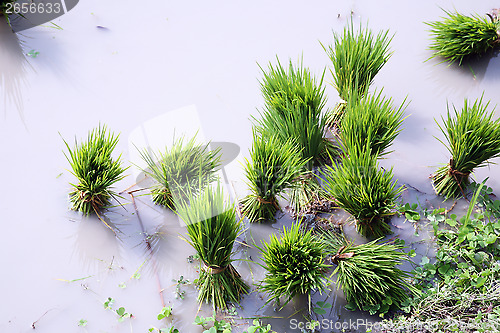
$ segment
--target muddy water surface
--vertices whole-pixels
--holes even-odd
[[[129,195],[123,194],[122,205],[106,213],[106,220],[117,231],[116,235],[101,222],[70,211],[67,196],[72,179],[63,152],[63,138],[69,141],[82,137],[100,122],[121,133],[121,140],[117,148],[126,164],[132,168],[127,140],[133,131],[144,122],[178,108],[195,104],[206,140],[237,143],[242,152],[227,170],[236,195],[243,196],[246,190],[239,163],[247,156],[251,138],[250,118],[262,104],[258,82],[260,67],[278,56],[282,61],[301,59],[318,76],[329,62],[319,42],[330,44],[333,31],[340,31],[351,15],[356,22],[368,23],[373,30],[388,29],[395,34],[391,45],[394,55],[376,78],[373,89],[382,89],[399,104],[407,97],[410,102],[403,130],[393,145],[394,152],[380,163],[386,168],[392,166],[399,183],[411,185],[402,198],[408,202],[419,202],[427,208],[443,206],[433,193],[428,177],[437,166],[449,159],[448,151],[433,137],[442,137],[434,120],[445,114],[447,103],[461,105],[464,98],[474,99],[482,95],[494,105],[500,104],[500,59],[493,53],[467,69],[425,60],[430,56],[425,21],[436,20],[442,15],[440,7],[465,13],[483,13],[499,5],[496,1],[441,1],[428,2],[386,1],[320,1],[308,6],[299,1],[235,3],[229,1],[180,3],[145,0],[139,6],[133,1],[83,1],[69,13],[55,21],[62,30],[49,25],[28,30],[14,36],[0,19],[0,77],[2,118],[0,122],[0,151],[2,159],[3,190],[0,195],[2,230],[0,237],[1,288],[3,300],[0,313],[0,332],[9,332],[40,332],[145,332],[151,327],[163,327],[173,324],[182,332],[202,332],[192,324],[197,312],[206,316],[211,314],[210,307],[197,308],[195,288],[189,284],[181,287],[184,299],[176,298],[176,282],[181,276],[192,282],[197,276],[197,265],[187,260],[195,252],[179,236],[185,235],[185,230],[174,215],[152,204],[149,196],[135,192],[136,210]],[[290,328],[290,320],[303,321],[308,300],[300,298],[277,313],[272,305],[264,306],[266,296],[255,292],[244,298],[238,313],[242,317],[264,316],[277,332],[297,332]],[[402,219],[394,218],[393,231],[419,252],[417,258],[430,253],[428,229],[421,225],[416,236],[415,227]],[[327,300],[334,305],[324,318],[341,322],[363,318],[377,320],[364,313],[346,311],[342,293],[313,294],[313,301]],[[293,220],[285,213],[277,223],[269,225],[251,225],[238,241],[250,244],[264,239]],[[497,164],[477,171],[475,175],[478,182],[489,176],[488,183],[496,192],[500,191],[500,170]],[[241,260],[236,265],[249,284],[258,283],[264,274],[260,267]],[[116,314],[102,306],[109,296],[116,300],[112,308],[124,307],[134,318],[119,322]],[[235,257],[259,261],[258,251],[238,242]],[[175,307],[172,321],[160,322],[155,318],[164,304]],[[115,186],[120,192],[135,183],[135,172],[130,168],[129,176]],[[329,107],[339,101],[334,89],[328,85]],[[87,327],[77,326],[80,319],[87,319]],[[247,319],[235,322],[242,331]]]

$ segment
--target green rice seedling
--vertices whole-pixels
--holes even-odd
[[[199,302],[212,303],[214,310],[226,308],[228,302],[238,303],[242,294],[247,294],[248,287],[233,266],[231,257],[235,240],[241,229],[241,221],[237,219],[234,205],[230,204],[225,201],[222,188],[219,183],[214,188],[208,187],[196,196],[189,194],[189,202],[183,200],[176,202],[177,213],[186,224],[189,237],[188,243],[196,250],[202,264],[198,280],[199,293],[198,298]]]
[[[488,164],[488,160],[500,156],[500,119],[493,120],[493,112],[487,112],[489,102],[484,104],[481,97],[472,104],[465,99],[464,106],[459,113],[453,105],[454,112],[451,114],[449,106],[446,119],[442,117],[443,125],[438,124],[447,141],[447,148],[451,155],[450,160],[448,164],[439,168],[432,177],[433,185],[437,193],[447,198],[453,198],[457,197],[461,194],[465,196],[465,189],[470,184],[469,176],[476,168],[484,166]]]
[[[371,150],[366,147],[354,146],[344,157],[339,165],[327,166],[323,174],[325,178],[325,191],[332,196],[339,207],[351,214],[355,219],[358,232],[365,236],[379,238],[391,232],[390,227],[386,221],[387,217],[394,215],[395,200],[402,191],[402,187],[396,189],[396,184],[393,180],[392,168],[388,170],[383,170],[379,168],[376,155],[371,154]]]
[[[106,126],[101,126],[89,132],[87,141],[80,143],[75,140],[75,147],[71,148],[67,142],[63,140],[68,150],[68,154],[65,153],[66,158],[70,164],[72,169],[71,173],[77,178],[78,184],[69,184],[74,187],[70,194],[70,200],[73,204],[72,209],[83,212],[86,216],[92,212],[99,213],[103,207],[110,206],[110,199],[116,195],[111,189],[112,185],[125,177],[123,173],[127,168],[122,168],[120,159],[121,155],[115,160],[111,155],[118,142],[119,137],[107,131]]]
[[[246,160],[245,167],[245,172],[248,186],[250,187],[251,193],[242,200],[242,211],[252,223],[264,220],[274,220],[274,216],[279,207],[277,200],[283,193],[285,189],[290,188],[294,183],[296,179],[304,174],[304,166],[307,161],[301,158],[300,150],[289,140],[284,143],[275,136],[269,137],[263,137],[254,132],[253,144],[250,153],[251,160]]]
[[[369,147],[373,155],[381,156],[390,153],[386,150],[392,143],[401,130],[401,126],[404,119],[403,113],[406,107],[405,100],[399,107],[395,108],[391,98],[385,98],[381,92],[377,93],[366,95],[359,100],[354,100],[350,98],[340,126],[340,138],[342,143],[347,151],[353,150],[355,145],[365,146]]]
[[[492,49],[500,44],[500,21],[490,16],[491,21],[485,17],[481,17],[477,15],[471,17],[456,13],[445,11],[447,17],[440,21],[430,22],[426,23],[430,28],[432,43],[429,48],[435,52],[430,58],[441,57],[450,64],[456,62],[461,65],[464,59],[472,55],[481,55]]]
[[[261,90],[266,104],[261,114],[261,119],[256,121],[258,133],[265,137],[276,136],[284,143],[292,138],[301,150],[302,157],[308,160],[308,168],[311,169],[315,162],[322,157],[326,156],[328,151],[334,152],[332,143],[324,138],[324,119],[322,112],[326,102],[324,95],[323,78],[317,83],[309,70],[300,65],[295,69],[290,61],[289,69],[285,70],[279,62],[275,68],[271,64],[267,73],[263,71],[264,78],[261,83]]]
[[[267,272],[258,290],[268,293],[270,297],[267,302],[274,300],[279,306],[281,297],[285,299],[283,304],[287,303],[296,295],[309,295],[310,301],[310,292],[314,290],[324,291],[328,266],[324,262],[325,257],[324,253],[325,245],[311,234],[311,230],[306,231],[301,228],[301,222],[296,222],[289,229],[283,228],[283,234],[279,237],[274,234],[270,235],[270,242],[263,242],[262,247],[258,247],[262,254],[263,267]]]
[[[324,72],[318,83],[308,69],[303,67],[302,62],[295,68],[290,60],[288,70],[285,69],[277,58],[277,66],[269,64],[267,72],[261,68],[263,74],[263,78],[260,84],[266,107],[270,109],[275,109],[283,115],[289,112],[287,108],[287,104],[301,103],[304,107],[302,111],[317,114],[321,113],[326,104],[325,89],[323,85]]]
[[[342,235],[331,232],[326,232],[320,236],[322,240],[326,245],[326,252],[331,255],[330,260],[337,266],[331,275],[337,275],[336,284],[342,290],[350,308],[368,311],[372,314],[379,313],[386,313],[391,307],[398,309],[402,307],[402,303],[408,300],[410,296],[418,294],[418,289],[407,281],[412,276],[407,272],[397,267],[406,262],[411,262],[410,258],[403,252],[404,246],[398,243],[382,243],[375,240],[365,244],[357,245],[349,241]]]
[[[164,152],[155,153],[151,153],[146,150],[140,151],[142,157],[148,167],[144,172],[155,180],[156,184],[152,187],[151,191],[152,197],[154,202],[162,206],[175,210],[174,197],[183,198],[187,192],[194,192],[203,188],[216,179],[216,172],[220,164],[220,149],[214,150],[209,150],[209,145],[202,145],[198,144],[195,136],[186,142],[182,136],[181,138],[174,141],[171,148],[166,148]]]
[[[333,84],[342,100],[347,101],[351,93],[354,91],[361,97],[371,84],[375,76],[381,69],[391,56],[389,49],[389,45],[393,37],[389,35],[389,31],[381,31],[375,36],[369,28],[363,28],[361,24],[358,31],[355,31],[352,19],[341,34],[334,34],[334,44],[327,47],[323,46],[329,57],[334,68],[330,70],[333,77]]]

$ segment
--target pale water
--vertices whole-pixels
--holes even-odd
[[[149,197],[135,193],[137,212],[128,193],[123,193],[124,208],[118,207],[106,215],[107,221],[120,231],[116,235],[100,221],[70,211],[68,201],[69,183],[73,180],[63,153],[63,138],[69,141],[83,137],[100,122],[121,133],[121,140],[117,148],[129,169],[129,176],[116,186],[120,192],[135,183],[134,167],[128,160],[132,154],[127,141],[133,130],[148,120],[184,106],[195,104],[206,140],[235,143],[242,152],[228,169],[228,176],[237,196],[242,197],[246,190],[240,164],[247,155],[251,142],[251,117],[263,103],[259,91],[260,65],[264,67],[277,56],[283,62],[300,59],[319,76],[329,61],[320,44],[332,43],[332,31],[340,31],[350,16],[375,30],[388,29],[395,35],[390,47],[395,53],[376,78],[373,89],[381,89],[398,104],[407,96],[410,101],[403,130],[393,145],[394,152],[380,163],[386,168],[392,166],[399,183],[413,186],[402,195],[405,202],[418,202],[428,208],[444,205],[434,194],[428,177],[440,164],[448,161],[449,153],[433,136],[443,138],[434,120],[445,114],[447,102],[461,106],[465,97],[475,99],[482,95],[494,105],[500,104],[500,59],[494,54],[468,69],[425,60],[430,56],[426,21],[437,20],[443,14],[440,8],[482,14],[499,5],[494,1],[435,1],[431,2],[385,1],[321,1],[306,5],[303,1],[201,2],[87,0],[54,22],[63,30],[49,24],[13,35],[4,21],[0,21],[0,74],[2,119],[0,124],[3,188],[0,197],[2,232],[0,237],[1,291],[0,332],[10,332],[42,332],[146,332],[151,327],[166,327],[171,322],[182,332],[202,332],[193,323],[196,314],[211,315],[210,306],[197,306],[195,287],[183,284],[184,299],[175,299],[176,281],[182,276],[192,282],[197,276],[197,265],[186,259],[195,252],[183,239],[185,230],[174,215],[152,204]],[[265,306],[265,295],[254,292],[243,299],[237,316],[247,317],[264,316],[277,332],[299,332],[290,328],[290,320],[303,321],[308,301],[303,297],[276,313],[272,304]],[[258,261],[259,251],[240,243],[258,243],[293,221],[286,213],[276,224],[250,225],[235,249],[237,258]],[[394,218],[393,231],[419,252],[415,260],[432,251],[425,240],[430,238],[427,230],[421,226],[416,237],[414,227],[402,218]],[[313,295],[313,302],[326,299],[334,305],[325,318],[337,322],[361,319],[378,320],[364,313],[346,311],[341,293],[333,292],[329,295]],[[249,285],[257,284],[265,273],[258,265],[240,261],[235,265]],[[500,189],[500,171],[498,164],[476,171],[475,178],[480,181],[489,176],[488,183],[497,193]],[[109,296],[115,299],[114,310],[122,306],[134,317],[119,323],[115,314],[102,306]],[[174,306],[173,320],[159,322],[156,317],[164,304]],[[333,107],[338,100],[335,90],[328,85],[329,107]],[[236,320],[235,324],[242,332],[249,320]],[[80,319],[87,319],[87,327],[78,327]]]

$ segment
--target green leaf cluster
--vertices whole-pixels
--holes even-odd
[[[210,183],[216,179],[216,172],[220,164],[220,149],[210,150],[208,144],[204,145],[197,144],[196,137],[191,138],[186,143],[184,136],[173,142],[173,145],[169,148],[165,148],[164,152],[152,153],[145,149],[140,152],[143,159],[147,165],[147,169],[143,171],[157,182],[151,190],[152,197],[154,202],[165,207],[175,210],[175,201],[183,198],[189,193],[195,193],[201,190]]]
[[[411,261],[407,254],[403,252],[404,246],[401,242],[387,243],[382,243],[377,240],[364,244],[356,245],[343,237],[332,232],[327,232],[321,236],[327,247],[327,252],[332,255],[332,259],[337,265],[332,275],[337,274],[336,284],[343,292],[348,304],[347,308],[352,310],[357,309],[368,311],[372,314],[385,314],[391,309],[400,309],[410,296],[418,294],[418,290],[410,282],[411,274],[399,268],[401,264]]]
[[[266,137],[260,136],[254,132],[253,144],[250,153],[250,161],[246,159],[245,168],[245,174],[251,193],[242,200],[242,211],[251,222],[258,222],[264,220],[274,220],[274,216],[279,207],[277,198],[282,196],[285,190],[294,186],[296,179],[305,173],[304,168],[306,161],[301,158],[299,148],[290,140],[283,143],[277,136]]]
[[[432,29],[430,30],[432,41],[430,48],[434,53],[431,58],[440,57],[451,64],[457,61],[460,66],[464,60],[472,55],[482,55],[499,44],[500,38],[500,23],[496,20],[490,20],[485,17],[481,17],[477,15],[468,16],[455,12],[443,11],[448,15],[439,21],[425,23]]]
[[[404,188],[397,188],[393,178],[392,168],[387,171],[379,168],[376,156],[371,154],[370,149],[356,146],[349,152],[349,156],[342,159],[341,164],[326,167],[323,173],[325,180],[325,189],[334,199],[337,204],[355,218],[358,232],[365,236],[379,238],[391,232],[385,218],[394,214],[395,200]]]
[[[221,185],[218,183],[214,188],[209,187],[197,196],[189,195],[188,201],[176,202],[177,213],[186,224],[189,237],[188,243],[195,249],[203,265],[200,270],[198,282],[199,291],[198,300],[202,302],[212,303],[213,307],[221,309],[226,308],[228,301],[237,303],[242,295],[247,293],[248,288],[232,264],[231,256],[234,242],[241,229],[241,222],[237,219],[234,205],[226,202]]]
[[[334,85],[341,99],[348,101],[353,92],[360,97],[367,91],[375,76],[392,55],[388,47],[393,36],[389,36],[389,31],[381,31],[376,35],[368,28],[363,28],[361,24],[357,32],[351,19],[347,25],[341,34],[334,34],[334,44],[327,47],[323,46],[329,57],[333,66],[333,70],[331,70]]]
[[[382,92],[371,94],[358,99],[349,98],[340,126],[340,138],[345,151],[352,151],[357,146],[368,147],[373,155],[382,156],[389,153],[387,150],[401,130],[401,126],[404,119],[403,114],[406,106],[404,101],[397,109],[393,105],[392,99],[382,96]]]
[[[266,273],[259,290],[267,293],[270,297],[267,302],[274,300],[278,305],[280,302],[280,298],[284,297],[284,304],[288,303],[294,296],[300,294],[307,295],[314,290],[322,291],[325,287],[327,265],[324,262],[324,253],[325,245],[313,236],[311,230],[305,231],[301,229],[301,222],[296,222],[289,229],[283,228],[283,234],[279,237],[273,234],[268,242],[263,241],[263,246],[258,248],[261,252],[263,263]]]
[[[442,140],[451,155],[450,162],[446,165],[439,168],[432,177],[434,187],[437,193],[447,198],[454,198],[461,195],[465,195],[465,191],[470,182],[469,175],[475,169],[486,165],[490,159],[500,156],[500,119],[493,120],[494,113],[486,111],[490,103],[483,103],[482,96],[472,104],[465,98],[463,109],[459,112],[453,105],[453,113],[448,106],[447,118],[442,117],[443,125],[438,124],[445,137],[447,145]]]
[[[124,178],[123,172],[127,169],[121,167],[121,154],[117,159],[113,159],[112,154],[118,142],[118,137],[107,130],[106,126],[100,126],[89,133],[86,141],[78,143],[75,138],[75,145],[72,149],[68,143],[64,140],[68,153],[65,155],[72,169],[71,173],[77,178],[78,184],[71,184],[73,189],[70,193],[70,200],[73,204],[72,209],[82,212],[87,215],[92,212],[99,213],[103,207],[110,206],[110,200],[115,194],[111,189],[112,185]]]

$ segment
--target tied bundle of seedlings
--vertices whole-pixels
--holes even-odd
[[[354,146],[346,154],[339,165],[327,166],[323,174],[325,178],[325,189],[334,199],[339,206],[353,216],[356,222],[357,231],[364,236],[378,238],[391,233],[390,227],[386,221],[388,217],[394,214],[395,200],[402,191],[402,187],[396,189],[396,184],[393,180],[392,168],[388,170],[380,169],[377,162],[377,156],[373,155],[368,147]]]
[[[407,281],[412,276],[407,272],[397,267],[406,262],[412,263],[409,257],[403,252],[404,246],[396,243],[381,243],[375,240],[365,244],[357,245],[349,241],[342,235],[331,232],[326,232],[320,237],[326,246],[326,250],[331,256],[331,262],[337,266],[331,275],[337,275],[336,283],[343,292],[349,307],[352,309],[356,308],[361,310],[368,311],[372,314],[377,313],[386,313],[392,307],[397,309],[401,308],[401,304],[408,300],[409,296],[418,294],[418,289]]]
[[[333,84],[337,91],[342,101],[333,111],[328,114],[328,125],[330,126],[339,121],[347,102],[352,94],[362,97],[372,83],[375,76],[381,69],[391,56],[389,49],[389,45],[392,39],[389,35],[389,31],[381,31],[375,36],[369,28],[363,28],[360,23],[359,29],[356,33],[352,19],[346,28],[345,26],[342,34],[334,34],[334,44],[327,47],[323,46],[329,57],[334,68],[330,70],[333,77]]]
[[[325,106],[326,100],[323,84],[324,72],[318,84],[307,68],[304,68],[301,63],[296,69],[290,60],[288,71],[282,66],[277,58],[278,65],[275,67],[269,64],[267,73],[261,68],[264,77],[260,83],[261,87],[261,91],[264,98],[265,104],[268,109],[274,109],[283,115],[288,114],[287,105],[294,102],[300,102],[304,107],[304,111],[319,114]]]
[[[340,126],[340,135],[341,141],[347,151],[353,150],[356,145],[369,147],[373,155],[381,156],[389,153],[387,149],[392,143],[401,130],[401,126],[404,119],[403,114],[406,107],[405,101],[397,108],[394,107],[391,98],[384,98],[381,91],[377,94],[366,95],[359,100],[350,98]]]
[[[294,211],[298,213],[318,197],[325,197],[313,173],[313,166],[319,162],[327,160],[332,156],[337,156],[337,151],[335,145],[325,137],[325,122],[323,112],[326,101],[323,84],[324,72],[318,84],[307,68],[301,65],[294,67],[290,61],[288,71],[278,62],[277,66],[270,65],[267,72],[263,71],[264,78],[261,82],[261,89],[265,102],[265,107],[261,114],[261,119],[256,121],[258,133],[265,138],[276,136],[283,144],[291,139],[298,146],[302,158],[307,161],[304,177],[298,177],[294,185],[290,190],[290,202]]]
[[[482,17],[475,15],[471,17],[456,13],[445,11],[448,16],[441,21],[429,22],[431,37],[433,41],[429,48],[435,52],[431,58],[437,57],[441,57],[450,63],[458,62],[460,66],[465,58],[476,55],[481,55],[494,48],[500,44],[500,21],[494,16],[487,14],[490,18]]]
[[[258,249],[262,252],[263,267],[267,272],[258,289],[270,295],[268,303],[273,300],[279,305],[281,297],[285,299],[283,305],[287,304],[295,295],[308,295],[310,300],[310,292],[314,290],[322,291],[325,287],[326,277],[326,271],[329,266],[324,263],[325,255],[324,256],[325,245],[311,234],[311,230],[307,231],[302,230],[300,222],[297,222],[288,229],[284,228],[281,237],[271,234],[269,243],[263,241],[263,247]]]
[[[202,189],[210,183],[216,180],[216,172],[220,164],[220,149],[214,150],[210,150],[208,145],[199,145],[194,137],[185,143],[182,137],[175,141],[170,149],[166,148],[164,152],[155,153],[151,153],[146,150],[140,151],[142,158],[146,162],[148,167],[144,172],[155,180],[156,184],[152,187],[151,192],[153,200],[156,204],[175,210],[175,204],[176,198],[181,198],[185,197],[186,193],[195,193]]]
[[[486,165],[490,159],[500,156],[500,119],[493,120],[493,112],[489,113],[487,110],[489,103],[483,104],[482,97],[475,101],[472,106],[466,99],[463,108],[459,113],[454,106],[454,115],[451,114],[448,106],[447,119],[442,118],[443,122],[443,126],[438,124],[445,137],[448,144],[447,148],[451,155],[450,162],[446,165],[439,168],[432,177],[433,185],[437,193],[447,198],[453,198],[457,197],[461,194],[465,197],[465,189],[470,184],[469,176],[475,168],[481,167]]]
[[[276,137],[262,137],[254,132],[253,144],[250,153],[250,161],[246,160],[245,170],[248,186],[250,187],[251,193],[242,200],[242,211],[252,223],[264,220],[274,220],[275,212],[280,209],[276,198],[282,196],[284,190],[291,187],[294,183],[296,179],[304,174],[304,166],[307,161],[301,158],[300,150],[289,140],[284,143]]]
[[[71,172],[78,180],[78,184],[71,184],[74,190],[70,192],[70,200],[73,204],[72,209],[83,212],[86,216],[92,212],[99,213],[101,209],[110,205],[110,199],[116,195],[111,189],[111,186],[125,177],[123,173],[126,169],[122,168],[120,159],[121,155],[115,160],[111,155],[118,142],[118,137],[107,131],[106,126],[101,126],[89,132],[87,140],[79,144],[75,138],[75,147],[72,149],[64,139],[64,142],[69,153],[65,155],[72,168]]]
[[[318,84],[314,77],[310,74],[309,70],[300,65],[296,68],[291,63],[287,72],[278,61],[278,65],[274,68],[271,64],[267,73],[263,71],[264,78],[261,83],[261,89],[265,102],[265,106],[260,120],[256,120],[257,130],[263,137],[277,136],[284,143],[291,139],[297,144],[304,159],[308,160],[307,166],[310,171],[313,165],[321,158],[327,157],[328,153],[334,154],[333,144],[324,137],[324,119],[322,112],[326,102],[324,94],[323,76]]]
[[[199,292],[198,301],[212,303],[214,310],[226,308],[227,302],[238,303],[242,294],[247,294],[248,287],[233,266],[231,257],[234,243],[237,236],[241,230],[241,223],[237,219],[234,205],[225,202],[223,191],[219,183],[215,188],[208,187],[201,193],[196,196],[189,195],[189,203],[184,200],[176,203],[177,213],[186,224],[189,237],[188,243],[196,250],[202,264],[198,281]]]

